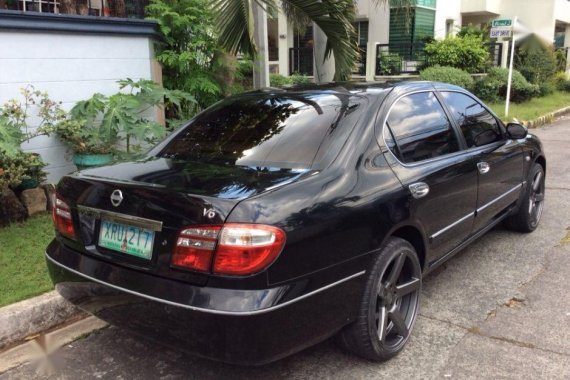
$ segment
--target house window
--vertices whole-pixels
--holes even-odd
[[[411,9],[397,8],[391,8],[390,13],[390,27],[389,42],[391,46],[400,45],[420,44],[434,38],[435,16],[435,10],[424,8],[420,8],[416,7]]]
[[[360,21],[354,24],[357,34],[357,41],[359,46],[366,46],[368,42],[369,21],[365,20],[367,21]]]
[[[352,72],[353,75],[357,75],[364,76],[366,73],[366,59],[368,38],[369,24],[369,20],[365,20],[354,23],[353,25],[356,31],[356,42],[358,46],[359,56],[353,69]]]

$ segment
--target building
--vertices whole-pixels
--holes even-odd
[[[142,20],[145,2],[138,0],[130,0],[112,3],[108,0],[75,1],[63,0],[0,0],[0,105],[19,95],[19,89],[32,84],[36,89],[48,92],[53,101],[61,101],[64,108],[69,110],[77,101],[87,99],[95,93],[110,95],[118,91],[117,80],[124,78],[161,80],[160,65],[155,61],[153,44],[159,35],[157,23]],[[55,182],[63,175],[75,170],[72,160],[72,153],[54,137],[38,137],[23,145],[24,150],[38,152],[48,165],[48,181]],[[32,118],[28,120],[32,129],[36,120]],[[69,3],[77,5],[76,9],[69,9]],[[74,15],[53,14],[64,11]],[[117,18],[107,16],[122,16]]]
[[[565,0],[416,0],[411,13],[404,12],[391,0],[382,5],[372,0],[357,0],[357,20],[355,24],[361,55],[360,62],[355,69],[353,76],[372,80],[383,75],[417,72],[423,45],[428,38],[442,39],[456,33],[462,25],[470,24],[480,27],[497,18],[518,18],[529,30],[560,48],[570,47],[570,2]],[[318,27],[308,27],[304,34],[295,33],[282,13],[268,16],[269,65],[270,72],[288,75],[296,72],[308,75],[320,77],[319,70],[330,70],[331,60],[322,64],[313,57],[316,46],[325,42],[319,40]],[[495,66],[507,65],[507,44],[499,41],[489,46]],[[383,56],[389,66],[389,57],[400,56],[400,69],[395,73],[380,70],[379,56]],[[330,76],[324,80],[331,80]]]

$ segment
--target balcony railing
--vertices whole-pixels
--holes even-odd
[[[381,76],[387,76],[405,74],[417,74],[424,64],[426,59],[424,51],[425,43],[409,43],[405,44],[378,44],[376,54],[376,75]],[[503,45],[500,43],[489,43],[487,45],[490,55],[490,65],[496,67],[501,66],[503,51]]]
[[[405,74],[417,73],[425,61],[425,56],[424,51],[425,43],[421,42],[416,43],[390,44],[378,44],[376,54],[376,74],[381,76]]]
[[[58,14],[78,15],[87,16],[111,17],[143,19],[145,6],[149,4],[149,0],[5,0],[5,2],[0,1],[0,6],[5,4],[4,9],[28,12],[34,12]]]

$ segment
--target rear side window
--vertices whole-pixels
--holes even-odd
[[[207,162],[220,162],[228,165],[290,169],[320,168],[337,155],[360,116],[359,107],[365,99],[345,94],[312,93],[308,94],[277,94],[255,94],[226,99],[198,115],[159,152],[159,156],[176,160]]]
[[[442,95],[451,112],[452,116],[456,121],[460,127],[467,144],[468,148],[482,146],[501,140],[502,136],[498,123],[491,113],[486,110],[480,103],[471,97],[461,93],[453,92],[441,92]]]
[[[423,92],[405,96],[398,100],[392,108],[387,119],[384,137],[388,146],[401,162],[408,163],[413,163],[437,157],[458,151],[459,147],[457,139],[450,123],[440,103],[432,92]]]

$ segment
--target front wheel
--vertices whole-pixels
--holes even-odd
[[[523,196],[518,212],[506,219],[506,225],[509,229],[521,232],[531,232],[536,229],[540,221],[542,215],[545,192],[545,175],[543,167],[539,164],[534,164],[530,172],[529,179],[529,183]]]
[[[418,313],[421,289],[421,266],[414,247],[404,239],[394,237],[389,239],[386,245],[375,259],[369,271],[366,286],[358,316],[355,322],[343,329],[340,333],[339,340],[342,346],[352,352],[364,358],[375,361],[384,361],[396,355],[403,349],[409,338]]]

